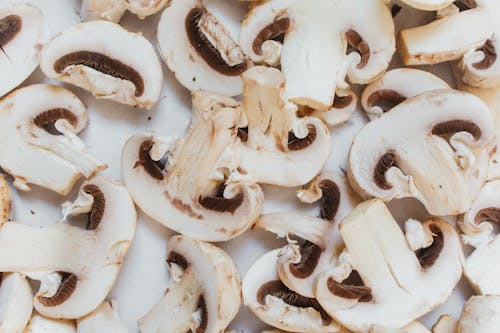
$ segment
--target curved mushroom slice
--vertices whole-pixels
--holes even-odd
[[[71,320],[52,319],[46,318],[40,315],[34,315],[31,319],[29,324],[22,333],[77,333],[75,322]]]
[[[311,2],[299,0],[272,0],[259,3],[250,10],[243,22],[240,37],[241,46],[254,62],[261,62],[281,56],[281,65],[287,84],[286,95],[294,103],[308,106],[314,109],[324,111],[332,108],[337,87],[344,90],[347,86],[345,79],[346,73],[352,83],[368,83],[386,70],[395,50],[394,27],[390,12],[383,0],[362,0],[340,1],[322,0]],[[366,10],[367,15],[359,16],[359,8]],[[283,39],[283,46],[278,41]]]
[[[402,103],[380,117],[367,124],[356,136],[350,150],[348,176],[352,186],[359,193],[365,196],[373,196],[389,201],[395,198],[414,197],[421,201],[431,215],[457,215],[467,210],[486,179],[488,168],[488,147],[494,138],[495,122],[492,113],[482,101],[473,95],[451,90],[438,90],[430,92],[425,92]]]
[[[318,174],[329,157],[331,146],[331,140],[328,130],[320,120],[314,117],[297,118],[297,107],[283,98],[283,90],[285,83],[285,78],[278,69],[256,66],[245,72],[242,77],[244,84],[242,106],[244,117],[247,121],[246,126],[239,129],[238,135],[242,143],[242,157],[240,167],[243,171],[256,178],[257,182],[282,186],[297,186],[305,184]]]
[[[30,318],[33,308],[33,296],[30,284],[28,282],[25,277],[17,273],[12,273],[10,274],[4,274],[1,276],[0,297],[0,332],[11,333],[22,333]]]
[[[49,39],[49,31],[48,24],[41,11],[37,8],[28,4],[15,4],[7,7],[0,8],[0,73],[2,73],[0,79],[0,97],[4,95],[22,83],[36,68],[40,61],[40,49]]]
[[[119,22],[124,13],[126,9],[125,5],[122,0],[82,0],[81,16],[84,21],[97,20],[107,20],[113,22]]]
[[[451,89],[449,85],[438,77],[428,72],[415,69],[405,68],[389,70],[378,79],[367,86],[364,90],[361,96],[361,104],[370,119],[374,119],[379,117],[384,113],[390,110],[407,99],[428,91],[444,89]]]
[[[336,126],[341,124],[348,120],[356,109],[357,101],[357,95],[349,88],[344,89],[337,89],[331,109],[325,111],[321,111],[315,110],[307,106],[299,106],[298,113],[302,116],[311,116],[316,117],[320,119],[328,126]]]
[[[84,317],[77,320],[78,333],[94,333],[99,332],[122,333],[126,333],[128,332],[121,321],[118,311],[118,306],[116,301],[109,302],[105,301],[96,309],[91,313]]]
[[[247,273],[243,281],[243,294],[245,305],[249,307],[256,316],[263,321],[268,324],[283,330],[294,332],[316,332],[321,333],[340,332],[345,333],[342,327],[332,320],[332,318],[325,312],[314,298],[308,298],[300,295],[290,290],[280,281],[276,271],[276,264],[280,250],[278,249],[266,254],[254,263]]]
[[[471,2],[471,0],[461,0],[457,1],[453,0],[401,0],[405,3],[417,9],[430,11],[443,9],[449,6],[455,2],[460,2],[464,3]]]
[[[99,162],[88,153],[85,145],[77,135],[87,126],[87,109],[75,94],[64,88],[50,85],[40,84],[26,87],[16,90],[0,101],[0,165],[4,170],[15,178],[14,185],[19,190],[30,191],[29,183],[41,186],[64,195],[70,191],[76,181],[82,176],[89,178],[107,166]]]
[[[11,215],[12,209],[12,204],[10,188],[9,187],[3,176],[0,175],[0,227],[6,222],[8,221]]]
[[[98,98],[113,100],[117,102],[133,106],[149,108],[159,100],[163,81],[161,64],[150,42],[141,35],[129,32],[115,23],[103,21],[91,21],[75,25],[53,38],[43,49],[41,55],[41,70],[50,78],[73,84],[91,92]],[[126,50],[135,50],[130,53]]]
[[[377,198],[360,204],[340,223],[340,229],[349,257],[349,265],[358,277],[357,283],[346,283],[337,278],[333,271],[327,272],[318,277],[315,290],[318,301],[331,316],[348,328],[357,332],[365,332],[373,325],[392,327],[402,327],[419,317],[429,312],[447,299],[453,291],[461,276],[463,256],[460,240],[454,228],[442,220],[432,219],[422,222],[422,228],[433,237],[431,245],[414,251],[409,247],[407,239],[383,202]]]
[[[135,207],[126,189],[119,184],[100,177],[97,177],[82,184],[77,200],[72,204],[68,203],[64,205],[64,216],[89,213],[87,228],[83,230],[65,223],[59,223],[50,228],[39,228],[13,222],[6,222],[0,230],[0,272],[55,272],[61,282],[56,290],[50,290],[42,286],[35,298],[34,304],[37,311],[46,317],[71,319],[83,317],[94,310],[105,298],[113,285],[135,233],[136,217]]]
[[[500,60],[497,60],[497,49],[500,44],[497,37],[500,33],[500,24],[497,18],[497,14],[500,10],[500,5],[499,1],[483,0],[460,0],[455,2],[446,11],[445,15],[435,21],[423,26],[401,31],[400,36],[400,52],[403,62],[408,65],[432,64],[461,58],[459,65],[460,76],[463,82],[470,85],[480,87],[494,87],[500,83]],[[467,29],[456,29],[458,25]]]
[[[154,14],[158,12],[165,7],[168,1],[166,0],[121,0],[128,10],[133,13],[137,15],[142,19],[146,17]]]
[[[388,328],[383,326],[377,325],[372,326],[369,331],[369,333],[430,333],[430,332],[425,326],[420,323],[416,321],[415,321],[402,328]]]
[[[217,93],[228,96],[235,96],[241,94],[242,86],[240,75],[250,66],[244,54],[229,32],[210,11],[205,8],[202,0],[173,0],[163,13],[158,26],[158,45],[163,59],[174,73],[177,79],[183,86],[192,91],[200,89]]]
[[[468,300],[464,306],[458,328],[458,333],[489,333],[498,332],[500,329],[500,296],[486,295],[488,296],[473,296]]]
[[[442,315],[434,326],[433,325],[432,332],[435,333],[458,333],[458,321],[450,316],[448,315]]]
[[[241,279],[238,271],[231,258],[225,252],[213,245],[178,235],[171,238],[168,242],[168,257],[167,261],[174,284],[168,289],[159,303],[144,317],[139,320],[139,326],[142,333],[186,333],[189,329],[193,332],[214,333],[223,332],[236,315],[241,305]]]
[[[122,156],[122,172],[125,183],[136,203],[146,213],[167,227],[193,238],[208,241],[224,241],[235,237],[247,230],[259,215],[263,205],[263,192],[251,177],[239,173],[238,169],[240,152],[237,137],[237,125],[240,114],[237,102],[233,99],[196,91],[193,95],[193,113],[191,125],[185,138],[172,144],[155,135],[137,135],[128,140],[123,149]]]

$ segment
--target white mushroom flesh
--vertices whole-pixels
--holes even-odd
[[[432,330],[433,333],[458,333],[458,325],[459,321],[448,315],[442,315],[433,327]]]
[[[96,309],[91,313],[84,317],[77,319],[77,333],[84,333],[109,332],[112,333],[127,333],[128,331],[121,321],[118,311],[118,306],[116,301],[110,302],[105,301]]]
[[[5,333],[22,333],[30,318],[33,308],[33,296],[30,284],[28,282],[25,277],[17,273],[8,274],[4,273],[1,277],[0,294],[0,332]]]
[[[122,0],[82,0],[81,14],[83,21],[98,20],[107,20],[115,23],[119,22],[121,18],[125,12],[126,8]]]
[[[34,315],[31,319],[29,324],[22,333],[77,333],[75,322],[73,320],[53,319],[46,318],[40,315]]]
[[[500,296],[487,295],[489,296],[473,296],[468,300],[464,306],[458,328],[458,333],[489,333],[498,332],[500,329]]]
[[[129,11],[137,15],[141,18],[152,15],[158,12],[165,7],[165,5],[171,0],[121,0],[122,2]]]

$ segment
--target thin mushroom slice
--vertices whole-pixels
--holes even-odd
[[[192,91],[200,89],[213,92],[227,96],[235,96],[241,94],[242,86],[240,75],[246,70],[249,65],[245,55],[229,32],[222,24],[204,5],[202,0],[173,0],[162,14],[158,27],[158,40],[160,52],[163,59],[182,85]]]
[[[0,8],[0,96],[1,97],[19,85],[34,71],[39,64],[40,60],[40,49],[49,39],[49,31],[48,24],[43,14],[37,7],[27,4],[16,4]]]
[[[29,86],[16,90],[0,101],[0,166],[8,173],[15,178],[14,185],[19,190],[30,191],[29,184],[33,184],[46,188],[64,195],[70,191],[76,181],[82,177],[89,178],[108,167],[89,154],[85,145],[77,135],[86,127],[88,116],[86,108],[76,95],[62,87],[43,84]]]
[[[82,0],[81,14],[83,21],[98,20],[105,20],[118,23],[126,10],[125,3],[124,5],[123,0]]]
[[[494,138],[495,130],[493,114],[480,99],[470,94],[452,90],[435,90],[412,97],[366,125],[356,136],[351,147],[349,157],[348,175],[350,183],[357,192],[366,197],[376,197],[389,201],[395,198],[414,197],[422,203],[430,214],[440,216],[461,214],[468,209],[486,179],[488,168],[488,149]]]
[[[151,43],[140,34],[128,32],[117,24],[105,21],[91,21],[74,25],[52,39],[43,49],[41,55],[41,68],[45,75],[50,78],[70,83],[89,91],[98,98],[111,100],[132,106],[149,108],[158,102],[160,95],[163,81],[161,65]]]
[[[356,108],[357,102],[357,96],[350,88],[342,89],[338,88],[335,94],[334,101],[330,109],[326,111],[318,111],[306,106],[299,106],[298,114],[302,116],[312,116],[321,119],[326,125],[330,127],[339,125],[349,120]]]
[[[402,231],[383,202],[377,198],[360,204],[340,223],[340,232],[345,243],[351,269],[358,275],[358,281],[354,284],[349,284],[337,278],[333,271],[326,272],[317,278],[315,290],[317,299],[322,306],[333,318],[346,327],[356,332],[366,332],[374,325],[389,327],[402,327],[429,312],[442,303],[451,295],[462,274],[463,254],[459,236],[452,226],[440,219],[431,219],[422,223],[422,229],[432,234],[432,244],[417,250],[411,249]]]
[[[101,304],[113,286],[124,258],[128,251],[135,233],[136,217],[135,207],[126,189],[119,184],[101,177],[96,177],[82,184],[76,202],[64,204],[64,216],[88,213],[88,222],[85,230],[62,222],[57,223],[54,227],[38,228],[15,222],[7,222],[0,229],[0,272],[34,272],[29,275],[42,281],[41,287],[34,299],[34,304],[38,313],[51,318],[75,319],[87,315]],[[48,285],[54,286],[54,279],[56,288],[47,288]],[[50,275],[45,272],[55,272]],[[50,285],[48,279],[52,279]]]
[[[141,333],[186,333],[190,328],[191,332],[214,333],[223,332],[236,315],[241,305],[241,280],[237,269],[229,255],[214,245],[179,235],[173,237],[167,242],[168,252],[167,263],[170,269],[173,283],[167,290],[158,304],[138,322]]]
[[[138,16],[142,19],[146,17],[154,14],[158,12],[166,6],[169,0],[146,0],[148,1],[142,0],[121,0],[126,8],[127,9]]]
[[[432,333],[458,333],[458,325],[459,321],[448,315],[442,315],[435,324],[432,329]]]
[[[29,321],[33,308],[33,296],[31,287],[26,278],[20,274],[15,273],[1,275],[0,296],[0,332],[11,333],[21,333]]]
[[[428,91],[444,89],[451,89],[449,85],[438,77],[428,72],[415,69],[405,68],[401,68],[388,71],[378,79],[367,86],[364,90],[361,96],[361,104],[370,119],[374,119],[379,117],[384,113],[390,110],[407,99]]]
[[[294,103],[307,106],[315,110],[326,111],[332,107],[337,89],[347,89],[345,79],[347,75],[352,83],[369,83],[386,70],[395,50],[394,25],[385,0],[355,0],[349,1],[333,0],[322,0],[310,2],[299,0],[272,0],[259,3],[252,7],[243,21],[240,36],[241,46],[254,62],[262,63],[269,59],[281,58],[280,63],[287,83],[286,96]],[[359,16],[359,8],[363,8],[367,15]]]
[[[78,333],[94,333],[99,332],[122,333],[126,333],[128,332],[121,320],[118,311],[118,305],[116,301],[109,302],[105,301],[91,313],[84,317],[77,319],[77,325]]]
[[[489,333],[498,332],[500,329],[500,296],[496,295],[489,295],[485,296],[472,296],[466,303],[463,308],[460,320],[458,326],[458,333]]]
[[[311,117],[298,118],[296,106],[285,99],[283,94],[285,83],[285,78],[279,70],[272,68],[257,66],[246,71],[242,76],[244,84],[242,103],[242,112],[247,124],[241,124],[239,133],[242,149],[240,168],[261,183],[283,186],[297,186],[305,184],[315,177],[327,161],[331,148],[331,139],[328,130],[319,118]]]
[[[75,322],[73,320],[55,319],[46,318],[40,315],[34,315],[31,319],[28,325],[22,333],[77,333]]]
[[[237,125],[240,117],[239,104],[233,99],[199,91],[194,93],[192,98],[193,112],[191,124],[185,137],[178,141],[163,139],[155,134],[134,136],[127,141],[122,152],[122,173],[124,181],[136,204],[148,215],[169,228],[193,238],[208,241],[224,241],[235,237],[247,230],[260,214],[263,204],[263,194],[261,188],[251,176],[240,173],[239,167],[240,151]]]
[[[459,59],[458,68],[461,79],[466,84],[483,88],[497,86],[500,82],[500,62],[497,58],[497,50],[499,45],[500,24],[496,14],[500,11],[500,2],[492,0],[460,0],[451,4],[438,19],[426,25],[401,31],[399,38],[400,42],[400,55],[406,65],[432,64]],[[465,27],[459,30],[455,27]]]

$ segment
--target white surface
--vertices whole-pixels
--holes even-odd
[[[97,100],[88,93],[74,86],[64,85],[82,99],[89,109],[89,127],[83,132],[82,137],[89,147],[90,151],[102,161],[109,164],[109,169],[102,173],[120,180],[120,159],[122,144],[133,134],[153,130],[164,135],[183,134],[190,118],[190,93],[176,82],[172,74],[162,62],[165,82],[160,103],[150,110],[136,109],[107,101]],[[138,230],[133,245],[124,263],[121,274],[109,298],[118,300],[120,313],[130,332],[138,332],[136,321],[158,302],[169,282],[166,264],[166,240],[174,233],[139,212]],[[75,191],[67,197],[62,197],[39,188],[34,188],[30,193],[21,193],[14,190],[14,216],[16,221],[42,226],[53,224],[61,217],[60,206],[64,201],[75,199]],[[269,249],[280,247],[284,243],[266,232],[254,230],[221,245],[233,257],[243,276],[253,262]],[[38,5],[48,17],[52,36],[71,25],[79,22],[80,0],[0,0],[0,6],[18,2],[29,2]],[[344,165],[352,137],[366,120],[365,116],[358,110],[347,124],[332,130],[333,140],[333,150],[325,170],[337,170]],[[298,202],[294,189],[265,187],[266,201],[265,212],[300,210],[305,214],[318,215],[317,207],[309,207]],[[432,314],[425,317],[423,322],[428,327],[433,325],[441,313],[449,313],[458,318],[463,302],[473,293],[467,283],[463,280],[449,301]],[[236,1],[226,0],[207,0],[207,5],[217,13],[222,13],[231,30],[237,34],[238,24],[244,11],[243,5]],[[160,13],[142,21],[128,12],[120,23],[130,31],[140,31],[156,45],[156,28]],[[243,329],[247,332],[257,332],[266,327],[247,308],[243,307],[230,328]],[[408,200],[391,203],[400,222],[410,216],[417,218],[425,216],[422,208]],[[23,85],[48,81],[38,69]],[[449,69],[445,66],[430,68],[434,72],[441,73],[449,81]]]

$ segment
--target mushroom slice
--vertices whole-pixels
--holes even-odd
[[[70,83],[89,91],[94,94],[97,98],[108,99],[121,103],[139,107],[152,107],[159,99],[163,81],[161,64],[150,42],[140,34],[128,32],[117,24],[105,21],[91,21],[75,25],[53,38],[43,49],[41,55],[41,70],[50,78]],[[134,52],[127,52],[127,50],[134,50]]]
[[[458,333],[491,333],[500,331],[500,296],[486,295],[488,296],[473,296],[468,300],[464,306],[458,328]]]
[[[216,333],[223,332],[236,315],[241,305],[241,279],[238,271],[229,255],[214,245],[191,239],[185,236],[178,235],[171,238],[168,242],[168,257],[167,261],[174,284],[167,291],[159,303],[145,316],[139,320],[139,326],[142,333],[186,333],[190,328],[192,332]]]
[[[299,106],[298,112],[300,116],[312,116],[320,119],[328,126],[336,126],[341,124],[348,120],[356,109],[357,101],[357,95],[349,88],[344,89],[337,89],[334,99],[334,101],[330,109],[326,111],[321,111],[315,110],[307,106]]]
[[[432,331],[434,333],[458,333],[458,321],[450,316],[448,315],[442,315],[438,320],[436,324],[433,326]]]
[[[245,305],[249,307],[255,314],[260,319],[266,323],[280,329],[293,332],[315,332],[320,333],[341,332],[345,332],[341,326],[334,321],[321,307],[315,299],[302,296],[288,289],[280,280],[277,274],[276,268],[276,264],[280,250],[276,249],[266,254],[254,263],[247,273],[243,281],[243,294]]]
[[[333,318],[346,327],[356,332],[365,332],[375,325],[398,328],[407,325],[414,320],[432,310],[445,301],[453,291],[461,276],[463,255],[459,236],[452,226],[440,219],[431,219],[422,223],[422,228],[434,236],[431,244],[414,252],[410,247],[402,231],[381,199],[372,199],[357,206],[340,224],[340,232],[345,243],[352,272],[356,272],[358,281],[350,280],[355,283],[346,283],[337,278],[333,271],[325,272],[317,278],[315,289],[317,299],[322,306]]]
[[[128,10],[133,13],[137,15],[141,18],[152,15],[164,8],[168,1],[169,0],[121,0]]]
[[[400,34],[400,55],[406,65],[433,64],[452,60],[461,59],[458,66],[462,81],[470,85],[480,87],[494,87],[500,83],[500,59],[497,59],[497,49],[500,43],[497,37],[500,33],[500,24],[497,18],[497,14],[500,10],[500,2],[488,0],[460,0],[453,3],[450,8],[446,10],[445,15],[430,23],[420,27],[402,30]],[[466,29],[457,29],[456,26],[467,27]]]
[[[34,315],[31,319],[29,324],[22,333],[77,333],[75,322],[71,320],[53,319],[46,318],[40,315]]]
[[[401,0],[405,3],[415,8],[428,11],[439,10],[443,9],[453,4],[453,2],[460,2],[464,3],[471,2],[471,0],[461,0],[457,1],[453,0]]]
[[[193,112],[191,124],[185,138],[174,143],[165,140],[154,134],[134,136],[127,141],[122,151],[122,173],[124,181],[136,203],[147,214],[169,228],[193,238],[208,241],[224,241],[235,237],[247,230],[260,214],[263,204],[263,193],[257,183],[248,175],[241,174],[238,170],[240,151],[237,135],[237,125],[240,117],[239,104],[233,99],[199,91],[194,93],[192,98]]]
[[[430,333],[430,332],[425,326],[420,323],[416,321],[415,321],[402,328],[390,328],[378,325],[375,325],[370,328],[369,333]]]
[[[82,0],[81,16],[84,21],[97,20],[107,20],[115,23],[119,22],[124,13],[126,8],[122,0]]]
[[[367,86],[364,90],[361,96],[361,104],[370,119],[374,119],[379,117],[384,113],[390,110],[407,99],[415,96],[427,91],[443,89],[451,89],[447,83],[431,73],[415,69],[408,68],[392,69],[378,79]]]
[[[356,136],[350,150],[349,158],[348,177],[354,189],[366,197],[374,196],[389,201],[395,198],[414,197],[421,201],[431,215],[457,215],[464,212],[469,208],[487,176],[488,166],[488,147],[494,139],[495,123],[493,115],[487,106],[478,98],[470,94],[451,90],[435,90],[412,97],[366,125]]]
[[[40,60],[40,48],[49,40],[49,31],[48,24],[43,14],[38,8],[28,4],[16,4],[6,7],[0,9],[0,73],[2,73],[0,79],[0,97],[1,97],[22,83],[36,68],[39,64]]]
[[[33,307],[33,296],[31,287],[25,277],[17,273],[12,273],[10,274],[4,274],[1,276],[0,297],[0,332],[11,333],[21,333],[30,319]]]
[[[110,302],[105,301],[96,309],[91,313],[84,317],[77,320],[78,333],[112,332],[113,333],[126,333],[128,332],[121,321],[118,311],[118,306],[116,301]]]
[[[105,169],[106,165],[99,162],[88,153],[85,145],[77,135],[87,126],[87,110],[81,101],[70,91],[62,87],[43,84],[29,86],[16,90],[0,101],[0,165],[4,170],[15,178],[14,185],[19,190],[30,191],[29,183],[41,186],[64,195],[70,191],[76,181],[81,177],[89,178],[99,171]]]
[[[9,187],[3,176],[0,175],[0,227],[6,222],[8,221],[11,215],[12,209],[12,205],[10,188]]]
[[[346,74],[353,83],[368,83],[386,70],[395,50],[394,25],[385,0],[353,0],[349,1],[333,0],[306,1],[300,0],[271,0],[261,2],[252,7],[243,21],[240,36],[241,46],[254,62],[261,62],[281,56],[281,66],[287,82],[286,96],[294,103],[308,106],[315,110],[325,111],[332,108],[337,88],[344,89],[348,87],[345,81]],[[363,8],[367,15],[359,15],[359,8]]]
[[[242,86],[240,75],[248,68],[248,61],[239,46],[230,33],[222,24],[204,5],[202,0],[173,0],[163,13],[158,26],[158,45],[163,59],[174,73],[177,79],[183,86],[192,91],[200,89],[217,93],[228,96],[235,96],[241,94]]]
[[[73,204],[68,203],[64,205],[64,216],[89,213],[88,223],[86,230],[61,222],[50,228],[41,228],[13,222],[7,222],[0,229],[0,272],[58,272],[60,282],[57,289],[43,288],[44,281],[42,277],[42,287],[35,297],[34,304],[37,311],[46,317],[72,319],[79,318],[88,314],[100,305],[111,289],[120,270],[121,264],[129,248],[135,233],[136,217],[135,207],[126,189],[119,184],[100,177],[96,177],[82,185],[77,199]]]
[[[331,139],[327,128],[318,118],[312,117],[297,118],[297,107],[285,99],[283,93],[285,78],[279,70],[272,68],[257,66],[246,71],[242,76],[244,84],[242,104],[243,115],[248,124],[241,125],[238,134],[242,144],[242,150],[241,169],[256,178],[257,182],[282,186],[297,186],[305,184],[318,174],[326,162],[331,151]]]

